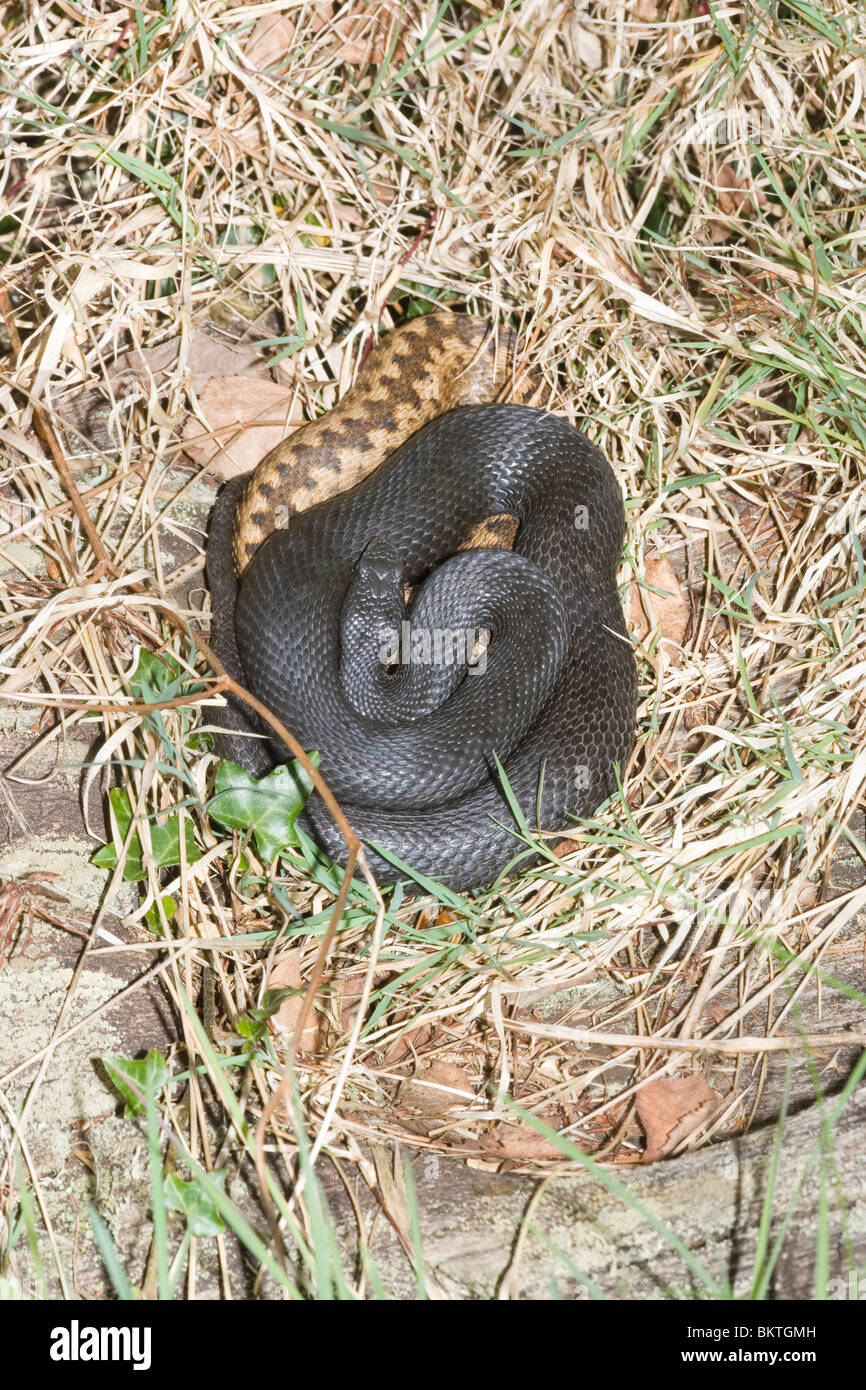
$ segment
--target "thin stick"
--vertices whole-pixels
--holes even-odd
[[[806,1035],[782,1035],[764,1038],[746,1035],[733,1040],[670,1038],[655,1036],[638,1036],[626,1033],[600,1032],[589,1029],[581,1029],[524,1022],[520,1020],[504,1019],[504,1027],[534,1036],[642,1051],[666,1050],[729,1055],[747,1054],[757,1052],[780,1052],[803,1046],[813,1048],[831,1046],[866,1047],[866,1033],[853,1032]]]
[[[63,485],[72,503],[77,516],[86,534],[97,563],[91,579],[97,580],[107,570],[116,575],[101,538],[86,508],[45,410],[39,403],[32,401],[33,419],[37,434],[48,447]],[[6,289],[0,289],[0,312],[3,316],[13,349],[17,356],[22,346]]]

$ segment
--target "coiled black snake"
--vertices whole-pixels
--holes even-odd
[[[565,830],[571,817],[591,814],[615,788],[614,764],[625,765],[635,737],[636,671],[615,584],[625,519],[619,486],[605,457],[573,426],[540,410],[493,400],[509,383],[514,343],[495,339],[483,320],[442,314],[411,321],[385,338],[336,409],[290,436],[250,476],[223,488],[211,521],[207,555],[215,649],[231,674],[254,693],[308,749],[319,750],[323,774],[362,841],[382,846],[421,873],[459,889],[489,883],[525,848],[495,760],[500,759],[511,792],[530,827]],[[259,733],[244,709],[231,705],[217,749],[258,777],[286,756]],[[319,798],[313,795],[304,814],[316,837],[334,858],[345,863],[345,845]],[[518,518],[514,549],[465,548],[491,518]],[[371,866],[384,883],[401,876],[389,862],[370,851]],[[406,609],[404,584],[415,590]]]

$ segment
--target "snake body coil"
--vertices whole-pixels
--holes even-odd
[[[509,381],[514,348],[510,338],[496,343],[484,322],[463,316],[436,315],[412,321],[390,335],[361,371],[356,385],[329,415],[298,430],[266,458],[251,477],[222,489],[207,542],[215,648],[231,674],[261,699],[307,748],[320,750],[321,769],[357,834],[428,876],[460,889],[490,881],[526,848],[510,800],[515,799],[529,825],[563,830],[572,816],[591,814],[615,787],[614,764],[624,765],[635,737],[636,675],[614,579],[624,533],[623,501],[610,466],[598,450],[567,422],[523,405],[492,403]],[[260,776],[286,754],[260,738],[244,708],[231,704],[218,750]],[[345,861],[345,845],[319,798],[313,795],[304,814],[316,837],[335,859]],[[519,519],[513,552],[487,548],[478,539],[491,517]],[[370,864],[383,882],[400,874],[373,851]]]

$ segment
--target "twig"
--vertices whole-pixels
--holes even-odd
[[[660,1050],[729,1055],[788,1051],[800,1047],[816,1048],[845,1046],[866,1047],[866,1033],[851,1032],[827,1034],[782,1035],[773,1037],[744,1036],[731,1040],[673,1038],[572,1028],[526,1022],[514,1019],[504,1019],[505,1027],[528,1035],[603,1046],[621,1047],[642,1052]]]
[[[99,579],[106,570],[117,575],[97,530],[82,499],[67,462],[44,408],[33,400],[32,405],[34,425],[39,436],[48,447],[62,483],[67,492],[98,562],[92,576],[93,580]],[[17,356],[22,346],[6,289],[0,289],[0,312],[3,316],[13,349]]]

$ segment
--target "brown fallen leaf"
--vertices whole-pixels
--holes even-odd
[[[228,376],[211,379],[199,396],[200,411],[210,428],[210,433],[198,418],[191,416],[185,422],[182,433],[186,453],[202,467],[209,465],[212,476],[224,481],[248,472],[295,427],[303,422],[303,412],[293,390],[265,379],[256,379],[254,385],[248,377]]]
[[[740,176],[732,164],[726,162],[718,166],[715,183],[717,208],[725,217],[736,220],[743,211],[748,212],[755,202],[759,208],[766,205],[766,196],[763,190],[753,184],[749,175]],[[709,234],[714,244],[721,244],[729,240],[734,230],[730,225],[712,217],[708,223]]]
[[[186,366],[194,390],[199,393],[213,376],[261,375],[265,360],[262,353],[251,340],[249,324],[230,328],[206,320],[194,328],[188,343]],[[182,341],[177,337],[145,349],[134,348],[119,356],[110,367],[109,375],[113,383],[121,383],[125,380],[138,379],[146,386],[153,382],[160,386],[164,374],[173,370],[178,361]],[[266,331],[259,327],[252,336],[261,336]]]
[[[388,1068],[416,1057],[425,1050],[429,1052],[437,1040],[441,1043],[445,1034],[440,1022],[435,1025],[425,1022],[409,1027],[391,1043],[387,1047],[384,1052],[384,1063]],[[407,1009],[397,1009],[388,1018],[389,1025],[399,1025],[407,1022],[411,1018]]]
[[[437,1032],[431,1024],[423,1024],[404,1033],[391,1046],[384,1055],[385,1065],[392,1066],[416,1056],[425,1049],[429,1049],[437,1037]]]
[[[634,635],[640,641],[644,641],[654,627],[662,634],[661,647],[666,658],[674,665],[682,664],[682,654],[679,649],[685,637],[690,617],[690,608],[670,561],[662,554],[647,557],[645,564],[645,580],[647,585],[661,593],[651,592],[636,585],[632,587],[629,600],[629,624]]]
[[[598,35],[581,25],[578,21],[580,16],[576,14],[572,20],[571,27],[571,34],[572,42],[578,61],[592,71],[597,71],[603,66],[604,56],[602,45]]]
[[[253,71],[262,71],[275,67],[290,56],[295,33],[295,25],[289,16],[277,13],[264,16],[255,25],[243,48],[243,54],[246,66]]]
[[[455,921],[455,915],[450,908],[439,908],[434,905],[424,908],[420,911],[415,923],[416,930],[426,930],[438,926],[447,925]]]
[[[647,1143],[642,1162],[648,1163],[657,1161],[677,1148],[684,1139],[715,1113],[720,1103],[719,1098],[702,1076],[691,1076],[683,1078],[662,1078],[650,1082],[639,1091],[636,1102],[637,1115],[646,1135]]]
[[[333,57],[351,65],[364,67],[382,62],[393,36],[395,25],[399,20],[401,7],[398,0],[385,0],[385,2],[357,8],[351,13],[341,16],[334,26],[337,38],[337,45]],[[394,56],[398,60],[405,55],[405,49],[398,41]]]
[[[259,72],[275,68],[291,56],[297,32],[296,22],[287,15],[277,12],[262,17],[256,22],[242,48],[245,64],[248,69]],[[333,4],[328,0],[319,0],[319,3],[303,6],[297,17],[303,28],[303,32],[299,37],[299,42],[309,41],[309,36],[319,34],[333,19]]]
[[[292,1041],[300,1019],[304,999],[300,969],[301,949],[296,947],[289,950],[276,961],[269,974],[267,982],[267,990],[287,989],[300,992],[291,995],[284,1000],[269,1021],[272,1030],[284,1036],[288,1041]],[[319,1024],[315,1012],[311,1012],[300,1038],[299,1046],[301,1051],[313,1051],[317,1047]]]
[[[733,1003],[725,1004],[722,999],[715,999],[710,1002],[704,1011],[702,1017],[702,1022],[705,1021],[712,1026],[718,1026],[723,1022],[736,1005]]]
[[[341,978],[336,985],[341,1029],[344,1036],[350,1032],[354,1022],[358,1006],[364,990],[365,982],[365,974],[359,974]]]
[[[307,5],[304,14],[304,19],[309,23],[310,31],[316,34],[320,33],[322,29],[332,21],[334,16],[334,7],[333,0],[317,0],[311,5]]]
[[[454,1064],[438,1058],[428,1063],[422,1063],[411,1077],[400,1087],[400,1105],[420,1116],[434,1119],[446,1115],[456,1107],[464,1108],[475,1099],[474,1087],[467,1073]]]
[[[355,1022],[357,1011],[364,989],[366,977],[364,973],[345,977],[334,982],[334,996],[340,1019],[340,1033],[344,1038],[349,1034]],[[387,1067],[414,1057],[425,1047],[429,1048],[437,1033],[432,1024],[424,1023],[408,1030],[384,1051],[384,1060]],[[397,1010],[388,1020],[389,1024],[399,1024],[407,1019],[407,1010]]]
[[[515,1162],[554,1159],[564,1160],[565,1156],[558,1147],[531,1127],[527,1122],[521,1121],[514,1124],[500,1124],[492,1131],[482,1136],[478,1144],[484,1152],[499,1159]]]
[[[718,169],[717,177],[718,203],[719,209],[727,215],[736,216],[742,208],[754,200],[758,206],[765,206],[766,196],[761,188],[753,186],[750,178],[739,175],[731,163],[723,163]]]

